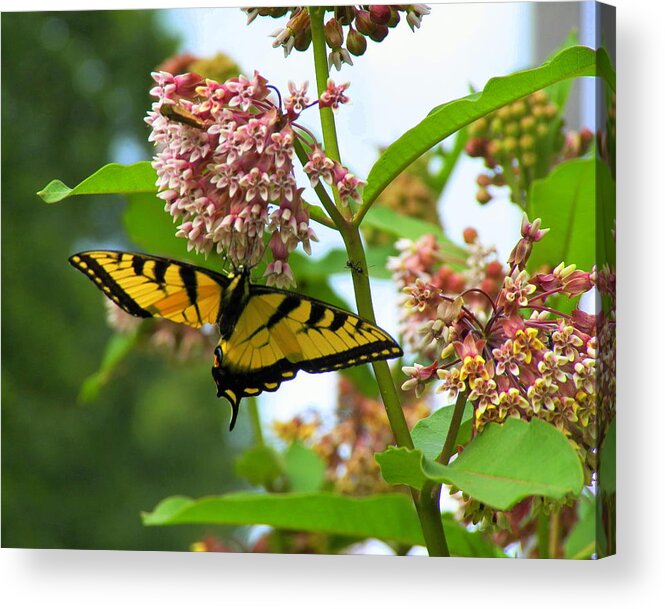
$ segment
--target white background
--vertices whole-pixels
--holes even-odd
[[[188,607],[358,607],[468,606],[472,607],[535,606],[541,608],[590,605],[608,607],[622,606],[663,607],[665,600],[663,585],[665,541],[664,528],[663,421],[661,267],[663,206],[662,167],[655,164],[663,159],[663,21],[657,4],[640,0],[615,0],[618,10],[619,136],[619,356],[619,473],[618,540],[619,556],[597,562],[534,561],[368,557],[267,556],[205,554],[0,550],[0,598],[9,607]],[[183,5],[179,2],[103,3],[60,2],[56,5],[26,0],[19,5],[2,1],[2,10],[23,10],[113,8],[156,8]],[[198,1],[197,6],[232,4]]]

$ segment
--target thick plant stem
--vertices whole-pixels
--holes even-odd
[[[374,323],[375,319],[368,274],[366,258],[358,226],[351,219],[346,217],[338,193],[334,189],[335,209],[331,210],[329,205],[322,201],[341,234],[353,269],[352,277],[358,313],[366,319]],[[372,364],[379,389],[396,442],[400,447],[413,448],[413,442],[401,406],[398,393],[387,362],[381,361]],[[438,503],[430,493],[425,496],[413,490],[412,496],[430,556],[449,556]],[[323,26],[324,8],[312,7],[310,11],[312,38],[317,86],[319,96],[325,89],[329,77]],[[333,113],[330,108],[320,108],[320,114],[324,145],[327,156],[340,163],[340,156]]]
[[[310,14],[311,27],[317,88],[317,92],[319,96],[325,91],[329,77],[323,21],[324,7],[310,7]],[[319,109],[326,155],[333,160],[340,161],[340,156],[335,127],[333,110],[329,107]]]
[[[450,553],[443,528],[439,504],[441,485],[436,485],[428,481],[423,487],[419,497],[413,496],[423,532],[427,545],[429,556],[449,557]]]
[[[259,412],[258,411],[258,406],[257,399],[253,397],[248,397],[247,400],[249,413],[256,446],[264,446],[265,444],[263,436]]]
[[[354,270],[352,276],[358,313],[363,317],[374,323],[376,322],[372,300],[365,254],[358,228],[347,221],[340,229],[349,258],[358,271]],[[413,448],[413,444],[408,426],[402,410],[398,394],[387,362],[383,361],[373,362],[373,368],[391,427],[398,445],[407,448]]]
[[[538,515],[537,528],[538,557],[542,559],[551,558],[549,551],[549,516],[543,512]]]
[[[560,525],[560,511],[557,507],[551,514],[549,520],[549,532],[548,553],[551,558],[559,558],[559,547]]]

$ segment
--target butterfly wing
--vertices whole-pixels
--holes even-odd
[[[116,304],[129,314],[140,317],[159,317],[198,328],[207,323],[213,324],[217,322],[223,293],[230,281],[227,277],[209,270],[164,258],[135,253],[105,250],[76,253],[69,260],[72,265],[83,273]]]
[[[321,373],[369,362],[397,357],[403,353],[396,341],[379,327],[353,314],[320,301],[290,292],[251,285],[249,296],[230,336],[220,341],[220,352],[212,372],[218,387],[218,395],[226,397],[234,408],[234,424],[239,401],[242,397],[277,390],[282,381],[294,378],[299,370],[311,373]]]

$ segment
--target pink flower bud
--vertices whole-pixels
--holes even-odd
[[[343,43],[343,31],[341,26],[337,19],[332,18],[324,25],[324,34],[327,45],[333,49],[339,48]]]
[[[376,28],[369,36],[372,40],[376,42],[380,42],[387,36],[389,32],[389,28],[384,25],[377,25]]]
[[[357,11],[356,16],[355,22],[357,30],[361,33],[366,35],[370,35],[377,29],[377,25],[371,18],[369,11],[363,10],[361,9]]]
[[[360,56],[364,54],[367,48],[367,42],[365,36],[355,30],[351,29],[347,35],[346,46],[348,50],[352,55],[356,56]]]
[[[391,18],[391,10],[390,6],[384,5],[372,5],[369,7],[370,17],[374,23],[381,25],[387,25]]]

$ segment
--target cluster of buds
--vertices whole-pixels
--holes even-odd
[[[133,316],[127,313],[110,300],[105,298],[104,302],[107,309],[107,322],[112,329],[121,334],[140,332],[140,344],[144,346],[151,352],[162,355],[166,354],[178,362],[182,362],[200,358],[208,358],[217,341],[213,333],[207,333],[183,324],[179,324],[166,319],[154,319],[144,320]]]
[[[152,74],[157,85],[150,92],[157,99],[146,119],[152,130],[149,140],[155,143],[157,151],[152,163],[157,173],[158,196],[165,201],[165,209],[180,223],[176,234],[188,240],[188,248],[207,254],[214,249],[228,257],[235,267],[254,266],[262,257],[265,249],[264,234],[271,235],[269,242],[272,259],[266,271],[268,284],[283,287],[296,285],[288,262],[288,255],[299,245],[309,254],[316,237],[310,225],[309,213],[295,179],[293,164],[294,147],[299,144],[308,152],[308,161],[304,168],[314,186],[322,179],[337,189],[343,203],[360,199],[359,188],[363,183],[337,162],[327,158],[311,133],[295,122],[303,111],[312,105],[335,108],[349,100],[345,94],[348,84],[337,85],[331,80],[319,99],[311,103],[307,95],[307,82],[300,87],[289,82],[289,95],[284,98],[258,72],[250,79],[240,75],[222,83],[191,73],[175,76],[165,72],[157,72]],[[270,97],[277,95],[277,105]]]
[[[388,267],[393,274],[393,281],[404,294],[400,318],[400,334],[409,351],[432,360],[449,341],[449,323],[451,318],[456,316],[462,301],[456,298],[463,295],[465,304],[480,318],[487,318],[491,309],[486,293],[492,299],[498,294],[505,276],[504,266],[496,259],[496,250],[485,246],[479,241],[476,230],[469,228],[464,231],[467,256],[463,268],[453,267],[450,260],[443,254],[435,237],[426,234],[415,242],[403,239],[395,243],[400,255],[389,259]],[[418,393],[425,387],[418,384]]]
[[[468,304],[469,290],[451,296],[432,282],[418,278],[406,286],[408,312],[413,314],[418,333],[428,330],[429,346],[419,354],[429,359],[427,365],[417,364],[402,369],[409,378],[402,387],[421,393],[432,380],[449,400],[455,400],[460,395],[473,405],[476,432],[490,422],[503,423],[509,416],[526,420],[536,417],[551,423],[561,430],[576,447],[585,466],[588,482],[596,469],[597,447],[605,430],[598,428],[598,393],[597,370],[599,354],[596,316],[577,309],[569,315],[556,311],[550,304],[556,296],[577,297],[591,290],[595,283],[595,275],[561,263],[549,273],[528,274],[525,267],[533,246],[548,232],[540,228],[540,221],[528,222],[525,216],[521,229],[521,237],[509,258],[509,269],[502,279],[500,289],[494,294],[481,288],[472,291],[475,298],[481,294],[489,307],[489,316],[477,315]],[[421,315],[425,310],[431,317],[427,322]]]
[[[328,480],[336,491],[343,494],[364,495],[395,491],[383,479],[373,454],[383,450],[394,441],[385,410],[381,402],[360,394],[351,382],[342,376],[340,380],[340,390],[336,423],[328,432],[324,431],[322,421],[315,416],[308,420],[298,416],[287,422],[275,422],[273,429],[278,437],[287,442],[299,441],[315,450],[325,460]],[[429,409],[422,400],[412,400],[403,406],[407,422],[411,425],[429,414]]]
[[[549,516],[556,513],[559,543],[550,548],[553,552],[550,558],[564,558],[563,540],[567,539],[579,519],[577,502],[570,496],[560,502],[540,497],[529,497],[516,504],[510,511],[504,512],[495,510],[463,494],[459,511],[461,521],[468,525],[481,525],[490,535],[492,541],[498,546],[504,548],[510,545],[519,544],[521,557],[541,558],[541,550],[537,542],[538,523],[541,516]]]
[[[593,135],[587,128],[564,136],[558,106],[551,101],[547,93],[541,90],[510,104],[472,123],[469,128],[469,139],[466,146],[468,156],[484,158],[486,170],[477,177],[478,190],[476,197],[479,203],[486,204],[492,199],[491,187],[509,186],[512,200],[524,207],[525,198],[531,181],[546,174],[554,164],[566,159],[578,157],[586,153],[593,139]]]
[[[333,14],[325,23],[324,28],[325,41],[330,50],[328,58],[329,67],[334,65],[339,71],[343,63],[353,65],[352,56],[362,56],[367,48],[367,38],[375,42],[380,42],[385,39],[391,28],[396,28],[403,14],[407,23],[413,31],[421,25],[422,17],[430,12],[430,8],[422,3],[412,5],[371,5],[326,7],[324,10]],[[307,7],[277,8],[252,8],[241,9],[247,13],[249,23],[259,16],[265,17],[280,18],[289,12],[289,19],[286,25],[273,33],[275,47],[282,47],[286,57],[293,49],[304,51],[309,47],[312,39],[310,16]]]

